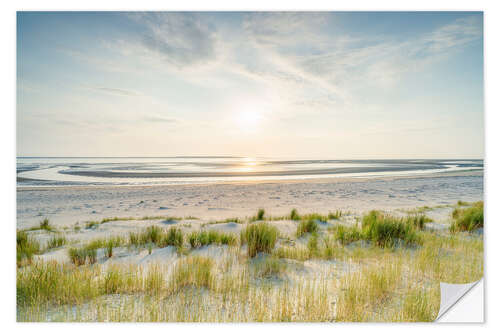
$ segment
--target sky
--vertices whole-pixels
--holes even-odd
[[[128,12],[17,12],[17,156],[145,156],[150,157],[208,155],[337,159],[402,158],[484,158],[483,51],[483,14],[475,12]]]

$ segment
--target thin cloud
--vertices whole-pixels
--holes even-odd
[[[249,15],[243,25],[248,33],[252,36],[257,48],[261,49],[266,58],[260,64],[242,67],[252,75],[288,86],[295,84],[295,91],[301,91],[306,86],[313,90],[326,92],[319,95],[329,96],[330,101],[351,103],[353,93],[364,87],[381,87],[395,85],[406,73],[417,71],[428,65],[441,61],[473,42],[482,40],[482,22],[480,17],[474,16],[458,19],[429,32],[418,35],[409,40],[395,41],[377,36],[368,36],[362,40],[345,35],[340,37],[333,35],[331,37],[320,28],[327,19],[303,12],[300,16],[266,14],[260,15]],[[313,35],[313,44],[318,45],[317,40],[331,45],[327,52],[318,47],[313,54],[303,51],[294,53],[289,50],[300,50],[300,44],[308,46],[307,37]]]
[[[182,67],[199,64],[213,60],[216,54],[215,49],[216,38],[214,26],[206,23],[202,17],[193,13],[142,13],[129,15],[132,19],[144,25],[145,29],[141,42],[142,46],[148,50],[159,55],[166,61],[178,67]]]
[[[98,91],[99,91],[114,95],[127,96],[136,96],[141,95],[135,91],[122,89],[117,88],[101,87],[95,87],[94,89]]]

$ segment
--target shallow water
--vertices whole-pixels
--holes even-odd
[[[264,158],[234,157],[176,157],[154,158],[65,158],[17,157],[17,186],[53,186],[101,184],[112,185],[155,185],[178,184],[198,184],[229,181],[301,179],[344,177],[371,177],[429,174],[452,171],[483,170],[483,160],[324,160],[295,160]]]

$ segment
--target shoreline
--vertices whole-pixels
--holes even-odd
[[[360,167],[338,168],[333,168],[301,170],[271,171],[234,172],[161,172],[157,173],[143,172],[128,172],[94,171],[74,170],[59,172],[63,174],[82,176],[113,178],[202,178],[233,177],[288,176],[328,175],[358,173],[385,172],[411,171],[420,170],[441,170],[446,168],[443,166],[420,166],[417,168],[414,166],[409,166],[405,167]]]
[[[150,184],[109,184],[59,185],[35,185],[20,186],[16,183],[16,191],[52,190],[63,189],[80,189],[84,190],[89,189],[125,188],[130,187],[138,189],[141,188],[153,188],[179,186],[199,186],[224,185],[281,184],[312,183],[333,183],[356,182],[362,182],[378,180],[390,180],[401,179],[446,177],[467,176],[484,176],[484,170],[454,170],[450,171],[446,171],[429,174],[393,175],[367,176],[361,176],[357,177],[353,176],[339,177],[308,178],[296,179],[281,179],[257,180],[253,179],[245,180],[233,180],[215,181],[203,183],[186,183],[158,184],[154,185]],[[31,181],[38,181],[42,182],[47,181],[21,177],[17,177],[18,181],[20,179]]]

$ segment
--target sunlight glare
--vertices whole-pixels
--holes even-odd
[[[250,131],[254,131],[258,128],[260,123],[262,119],[262,116],[256,108],[255,109],[251,108],[245,108],[239,112],[236,119],[239,127],[242,130]]]

